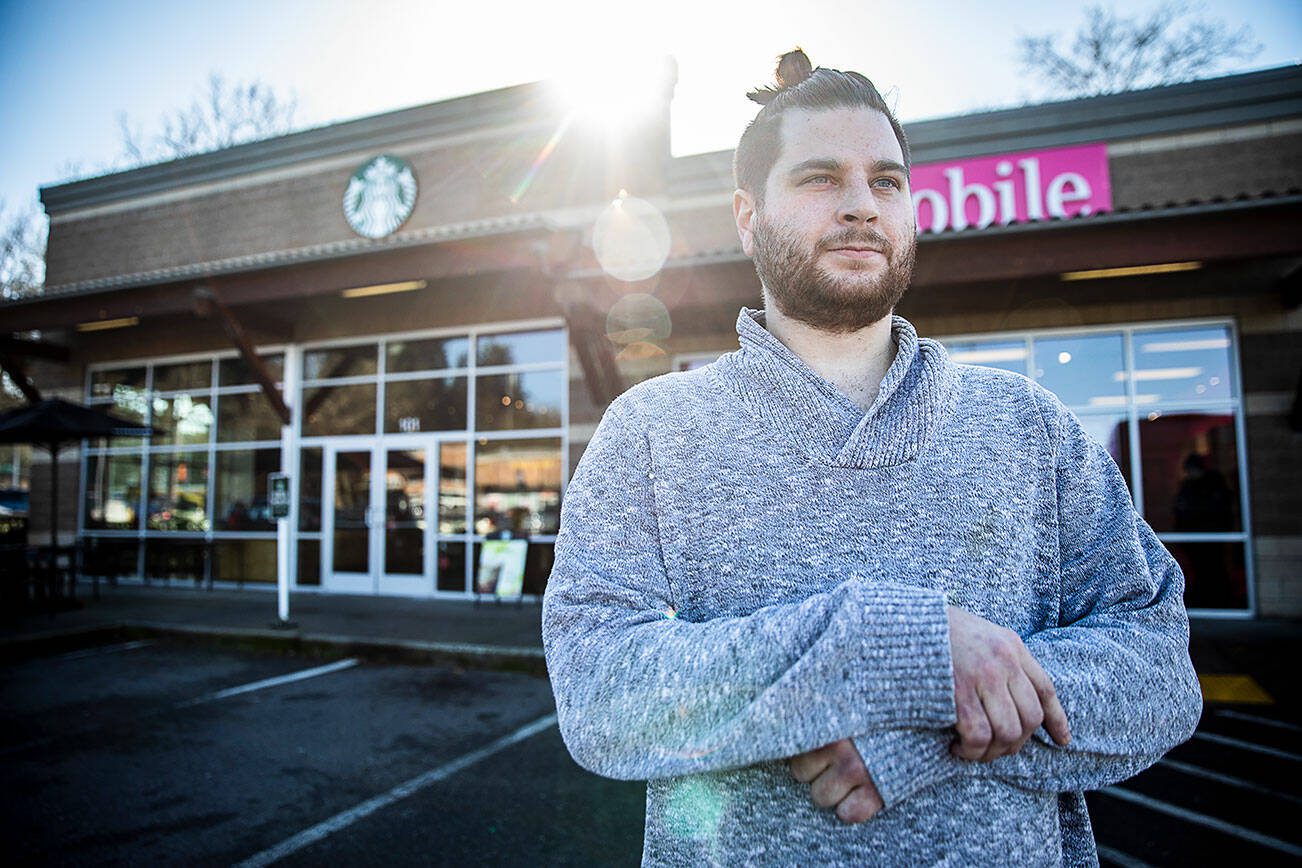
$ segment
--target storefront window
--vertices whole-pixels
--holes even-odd
[[[279,440],[281,436],[281,420],[261,391],[218,395],[218,423],[217,442],[264,440]]]
[[[207,444],[213,423],[211,397],[185,394],[170,398],[156,397],[152,400],[153,412],[153,434],[151,441],[153,445],[190,445]]]
[[[510,430],[561,427],[561,409],[564,385],[564,372],[557,370],[479,376],[476,382],[476,427],[480,430]]]
[[[153,391],[160,392],[198,390],[210,389],[212,385],[212,360],[166,365],[155,365],[154,370]]]
[[[90,398],[110,398],[116,396],[120,388],[130,392],[144,393],[146,385],[146,369],[143,365],[138,367],[94,371],[91,376],[91,387]]]
[[[385,555],[384,572],[392,574],[422,574],[424,567],[424,531],[426,524],[424,508],[425,484],[425,451],[420,449],[409,450],[395,449],[387,451],[385,487]]]
[[[504,531],[520,536],[556,533],[559,522],[561,471],[559,438],[487,441],[482,439],[476,444],[475,467],[475,533],[483,535]]]
[[[1140,445],[1143,469],[1145,517],[1156,532],[1232,532],[1242,530],[1239,508],[1237,444],[1233,414],[1187,411],[1152,411],[1140,423]]]
[[[438,506],[439,520],[438,532],[442,534],[464,533],[467,525],[467,493],[466,484],[467,472],[466,443],[444,443],[440,445]]]
[[[220,539],[214,543],[216,573],[214,579],[221,581],[234,582],[275,583],[277,579],[277,541],[273,539]]]
[[[463,592],[467,591],[466,568],[466,543],[457,541],[439,541],[438,546],[437,569],[437,587],[438,591]]]
[[[1147,399],[1141,403],[1214,400],[1234,397],[1230,360],[1230,335],[1227,326],[1217,326],[1136,333],[1134,350],[1136,391]]]
[[[1115,414],[1098,414],[1080,413],[1078,417],[1083,429],[1090,438],[1104,447],[1120,470],[1128,485],[1131,486],[1129,421],[1127,415]]]
[[[312,350],[305,353],[303,357],[304,380],[320,380],[356,376],[373,375],[377,372],[378,344],[365,344],[357,346]]]
[[[330,387],[316,387],[303,389],[303,435],[307,437],[356,434],[374,434],[376,429],[376,384],[358,384]]]
[[[477,363],[481,366],[559,362],[566,360],[568,351],[564,331],[557,329],[488,335],[479,336],[477,344]]]
[[[207,562],[209,549],[205,543],[190,540],[176,539],[152,538],[145,541],[145,575],[152,578],[192,580],[198,582],[206,579],[208,567]]]
[[[1181,567],[1185,580],[1185,600],[1187,607],[1195,609],[1243,609],[1247,607],[1247,585],[1244,555],[1244,543],[1236,541],[1179,542],[1170,541],[1164,543]]]
[[[467,426],[467,378],[463,376],[414,380],[389,380],[385,388],[385,433],[413,433],[427,431],[465,430]]]
[[[390,373],[440,370],[465,367],[468,363],[469,353],[469,339],[465,337],[388,341],[386,356],[386,371]]]
[[[319,447],[303,447],[300,452],[299,507],[299,530],[305,532],[320,532],[322,528],[321,521],[322,489],[322,470],[323,450]]]
[[[248,385],[259,383],[252,369],[241,356],[219,360],[219,385],[224,386]],[[281,382],[283,378],[283,354],[277,353],[259,357],[270,375],[273,382]]]
[[[140,454],[92,454],[87,456],[87,470],[85,496],[85,525],[86,529],[130,530],[139,529],[138,512],[141,492],[142,458]]]
[[[277,529],[267,499],[269,473],[280,471],[281,456],[279,447],[254,450],[221,450],[217,452],[216,505],[215,529],[226,531],[266,531]]]
[[[1033,341],[1033,371],[1036,381],[1056,394],[1069,407],[1113,407],[1126,405],[1125,363],[1123,337],[1120,333],[1044,337]]]
[[[946,341],[945,345],[950,358],[953,362],[997,368],[1026,375],[1028,352],[1024,341],[966,341],[952,342]]]
[[[320,573],[321,541],[315,537],[310,539],[299,539],[297,547],[297,584],[305,586],[320,586]]]
[[[147,519],[147,528],[151,530],[200,532],[209,530],[210,525],[206,511],[208,487],[208,456],[206,452],[167,453],[159,452],[150,455],[150,480]]]

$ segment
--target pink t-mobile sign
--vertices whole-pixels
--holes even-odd
[[[913,165],[910,179],[919,232],[937,232],[1020,222],[1076,217],[1111,210],[1112,204],[1106,144],[1099,143],[952,161]]]

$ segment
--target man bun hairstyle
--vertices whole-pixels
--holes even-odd
[[[747,93],[747,97],[763,107],[743,132],[734,156],[734,180],[737,187],[750,193],[758,204],[762,204],[766,180],[782,149],[781,122],[783,112],[792,109],[816,110],[839,108],[868,108],[881,112],[887,119],[900,145],[906,171],[911,163],[909,146],[903,129],[871,80],[861,74],[813,66],[806,54],[799,47],[778,57],[775,86],[763,86]]]

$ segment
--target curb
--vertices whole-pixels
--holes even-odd
[[[272,651],[328,659],[358,657],[370,661],[431,665],[447,665],[470,669],[522,672],[546,677],[546,669],[543,648],[524,646],[494,646],[481,644],[374,638],[303,632],[297,629],[196,626],[144,621],[125,621],[0,640],[0,660],[7,662],[95,645],[108,640],[151,638],[167,638],[184,642],[250,650]]]

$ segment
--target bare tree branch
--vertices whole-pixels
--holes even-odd
[[[1057,34],[1021,37],[1018,42],[1020,64],[1024,73],[1040,81],[1051,96],[1090,96],[1186,81],[1213,74],[1236,61],[1250,60],[1262,50],[1246,24],[1232,31],[1224,22],[1197,17],[1195,8],[1179,0],[1166,0],[1145,17],[1125,17],[1102,5],[1086,7],[1084,23],[1076,32],[1068,50],[1059,47]]]
[[[132,165],[178,158],[283,134],[293,129],[297,103],[295,96],[282,96],[267,84],[257,81],[228,83],[223,76],[215,72],[210,75],[202,92],[187,107],[173,110],[159,119],[157,132],[147,139],[123,112],[119,117],[124,160]]]
[[[47,226],[44,216],[36,205],[11,210],[6,208],[4,201],[0,199],[0,298],[13,299],[41,293],[44,279],[44,260]]]

